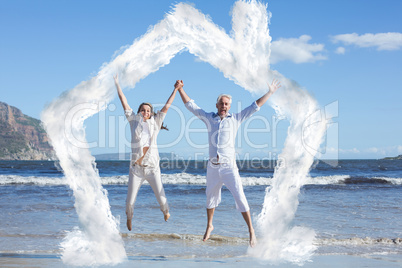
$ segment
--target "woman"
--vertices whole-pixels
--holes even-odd
[[[118,79],[118,74],[114,78],[118,94],[124,110],[126,117],[129,122],[131,131],[131,141],[132,153],[129,172],[129,177],[128,190],[126,202],[127,228],[131,232],[134,205],[139,189],[144,181],[147,180],[153,190],[164,216],[165,222],[170,218],[169,208],[162,183],[159,162],[159,155],[156,141],[160,128],[168,129],[163,126],[163,121],[169,108],[175,97],[177,90],[184,85],[180,80],[176,81],[173,91],[162,110],[154,114],[152,105],[148,103],[142,103],[138,109],[137,114],[135,114],[128,104],[127,100],[120,87]]]

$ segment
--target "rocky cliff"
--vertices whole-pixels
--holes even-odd
[[[55,154],[50,144],[49,145],[47,134],[41,125],[41,121],[23,114],[20,110],[3,102],[0,102],[0,160],[42,160],[55,159]]]

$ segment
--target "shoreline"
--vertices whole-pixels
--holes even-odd
[[[287,267],[291,266],[298,267],[314,268],[319,267],[401,267],[402,263],[402,255],[398,254],[376,255],[364,256],[333,254],[325,255],[313,255],[312,260],[301,265],[290,263],[282,263],[276,264],[248,257],[226,258],[173,258],[161,256],[128,256],[125,261],[113,267],[131,267],[134,265],[141,267],[176,267],[180,266],[191,267],[204,267],[211,264],[216,265],[246,267],[244,266],[259,267],[273,266],[276,267]],[[62,262],[60,255],[44,254],[0,253],[0,267],[72,267]]]

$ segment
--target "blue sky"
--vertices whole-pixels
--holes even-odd
[[[336,104],[338,116],[334,120],[333,137],[337,140],[329,150],[338,150],[340,158],[378,158],[402,154],[402,74],[402,20],[400,16],[402,1],[305,1],[273,0],[263,2],[268,4],[268,9],[272,14],[269,27],[272,38],[271,68],[296,81],[316,98],[322,107]],[[145,34],[148,28],[160,21],[176,2],[163,1],[23,1],[0,1],[1,56],[0,67],[0,100],[21,109],[26,114],[38,119],[45,105],[64,92],[95,75],[103,63],[110,61],[115,52]],[[225,78],[220,72],[185,51],[175,57],[169,64],[138,83],[136,88],[125,92],[131,106],[135,108],[144,100],[156,104],[165,102],[173,88],[175,79],[184,79],[186,92],[205,110],[214,111],[215,98],[220,93],[230,93],[233,97],[232,112],[249,104],[260,96],[254,96]],[[288,125],[286,121],[275,122],[273,110],[267,104],[246,127],[240,128],[237,152],[242,157],[274,157],[281,151]],[[202,159],[206,151],[206,133],[183,133],[179,122],[185,117],[184,123],[191,128],[204,128],[200,121],[190,121],[191,117],[178,96],[174,102],[176,109],[169,111],[165,121],[171,131],[161,133],[158,140],[161,152],[173,152],[182,156]],[[87,140],[94,145],[91,151],[95,154],[119,151],[119,121],[123,112],[116,97],[105,113],[86,120]],[[231,28],[231,18],[230,11],[234,1],[187,1],[192,4],[229,33]],[[128,129],[123,127],[126,137]]]

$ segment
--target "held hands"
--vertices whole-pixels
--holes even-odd
[[[275,93],[275,91],[281,87],[280,82],[278,80],[274,79],[273,80],[271,84],[272,85],[268,85],[269,87],[269,92],[271,92],[271,94]]]
[[[175,91],[177,89],[178,90],[182,88],[183,88],[184,85],[183,80],[176,80],[176,82],[174,86]]]
[[[166,114],[173,101],[178,90],[181,90],[183,87],[183,81],[181,80],[176,80],[176,81],[174,85],[174,89],[170,96],[165,105],[162,109],[161,111]]]

